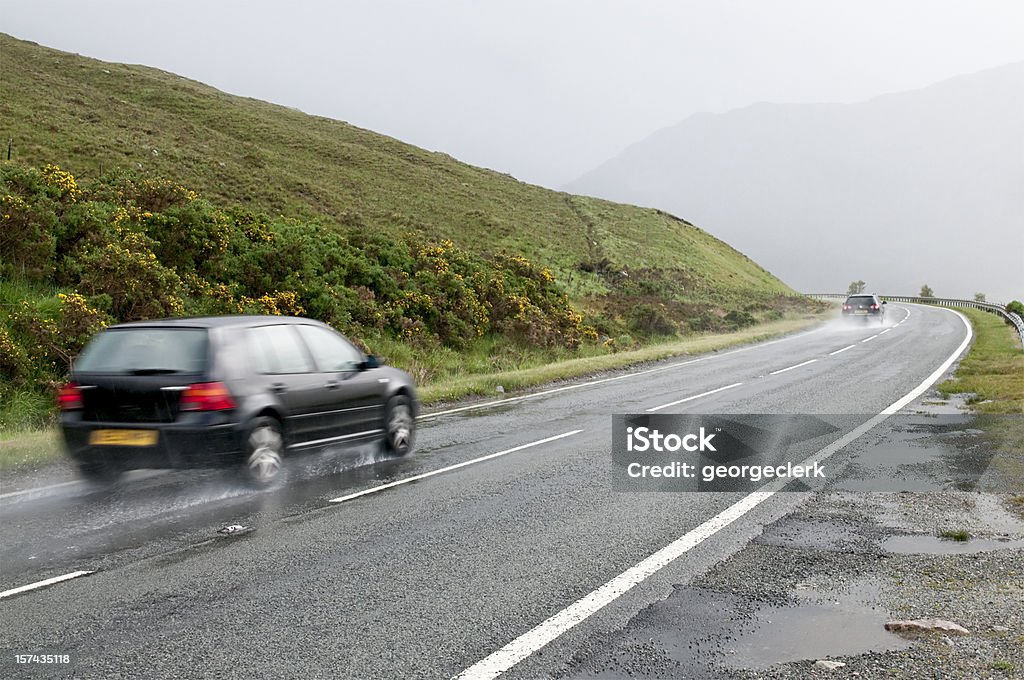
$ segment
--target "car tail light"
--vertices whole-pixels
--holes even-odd
[[[60,410],[64,411],[81,410],[83,406],[82,391],[77,383],[71,382],[62,386],[59,391],[57,399],[57,403]]]
[[[179,406],[180,411],[217,411],[234,409],[236,405],[227,388],[222,382],[211,382],[209,383],[199,383],[190,385],[182,394]]]
[[[845,304],[842,307],[843,311],[848,311],[853,308],[850,306],[852,305]]]
[[[878,310],[879,308],[880,307],[876,304],[872,304],[870,308],[872,309],[870,310]]]

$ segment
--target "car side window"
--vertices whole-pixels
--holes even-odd
[[[251,328],[247,332],[250,355],[257,373],[272,374],[310,373],[315,370],[312,362],[292,325],[273,325]]]
[[[320,372],[332,372],[357,370],[364,360],[362,353],[348,342],[340,335],[320,326],[304,325],[297,326]]]

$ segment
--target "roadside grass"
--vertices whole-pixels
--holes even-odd
[[[4,432],[0,433],[0,470],[7,470],[19,468],[31,468],[48,462],[60,456],[62,452],[59,433],[55,427],[49,427],[43,430]]]
[[[1013,673],[1016,669],[1015,664],[1007,660],[1000,659],[992,662],[991,667],[994,670],[1006,673]]]
[[[936,389],[947,398],[952,394],[965,393],[973,395],[968,402],[976,412],[990,414],[1024,414],[1024,353],[1013,329],[995,314],[969,309],[959,310],[969,318],[976,334],[973,346],[956,371],[954,377],[940,384]]]
[[[947,398],[954,394],[969,394],[968,405],[978,415],[974,427],[983,431],[986,443],[993,448],[993,456],[990,466],[1004,479],[1001,485],[1019,489],[1024,480],[1024,352],[1015,331],[997,315],[972,309],[959,310],[968,317],[975,331],[974,342],[966,357],[962,360],[953,377],[937,386],[938,391]],[[1019,509],[1016,498],[1009,501],[1011,509]]]
[[[486,356],[486,349],[497,350],[502,341],[497,338],[483,343],[466,357],[449,350],[433,350],[433,355],[423,358],[419,373],[424,374],[426,365],[431,365],[433,375],[420,383],[420,398],[425,405],[483,395],[497,395],[496,388],[502,386],[506,394],[552,382],[677,356],[704,353],[764,340],[799,331],[819,323],[825,314],[786,318],[759,324],[737,332],[702,335],[644,346],[638,349],[608,354],[597,348],[592,349],[594,355],[552,360],[552,355],[539,350],[532,352],[524,350],[512,357]],[[56,427],[52,426],[10,430],[0,433],[0,471],[34,467],[59,458],[63,454]],[[375,351],[380,352],[389,363],[408,366],[416,376],[417,364],[409,364],[408,347],[397,342],[392,345],[373,343]],[[389,349],[403,354],[389,357]],[[446,370],[438,374],[436,366],[445,366]],[[487,371],[482,373],[471,373],[475,370]]]
[[[949,540],[960,542],[970,541],[971,535],[968,531],[961,529],[940,529],[937,533],[939,538]]]

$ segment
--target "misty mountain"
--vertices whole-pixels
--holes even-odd
[[[857,104],[760,104],[722,114],[697,114],[656,133],[570,184],[566,190],[663,209],[703,225],[802,291],[844,291],[851,280],[864,279],[873,292],[914,294],[927,282],[938,296],[969,296],[984,291],[993,302],[1024,298],[1024,61],[945,81],[919,90],[885,95]]]

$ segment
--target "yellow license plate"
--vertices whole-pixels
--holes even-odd
[[[90,444],[101,446],[130,446],[143,447],[154,446],[158,439],[158,432],[153,430],[120,430],[104,429],[93,431],[90,435]]]

